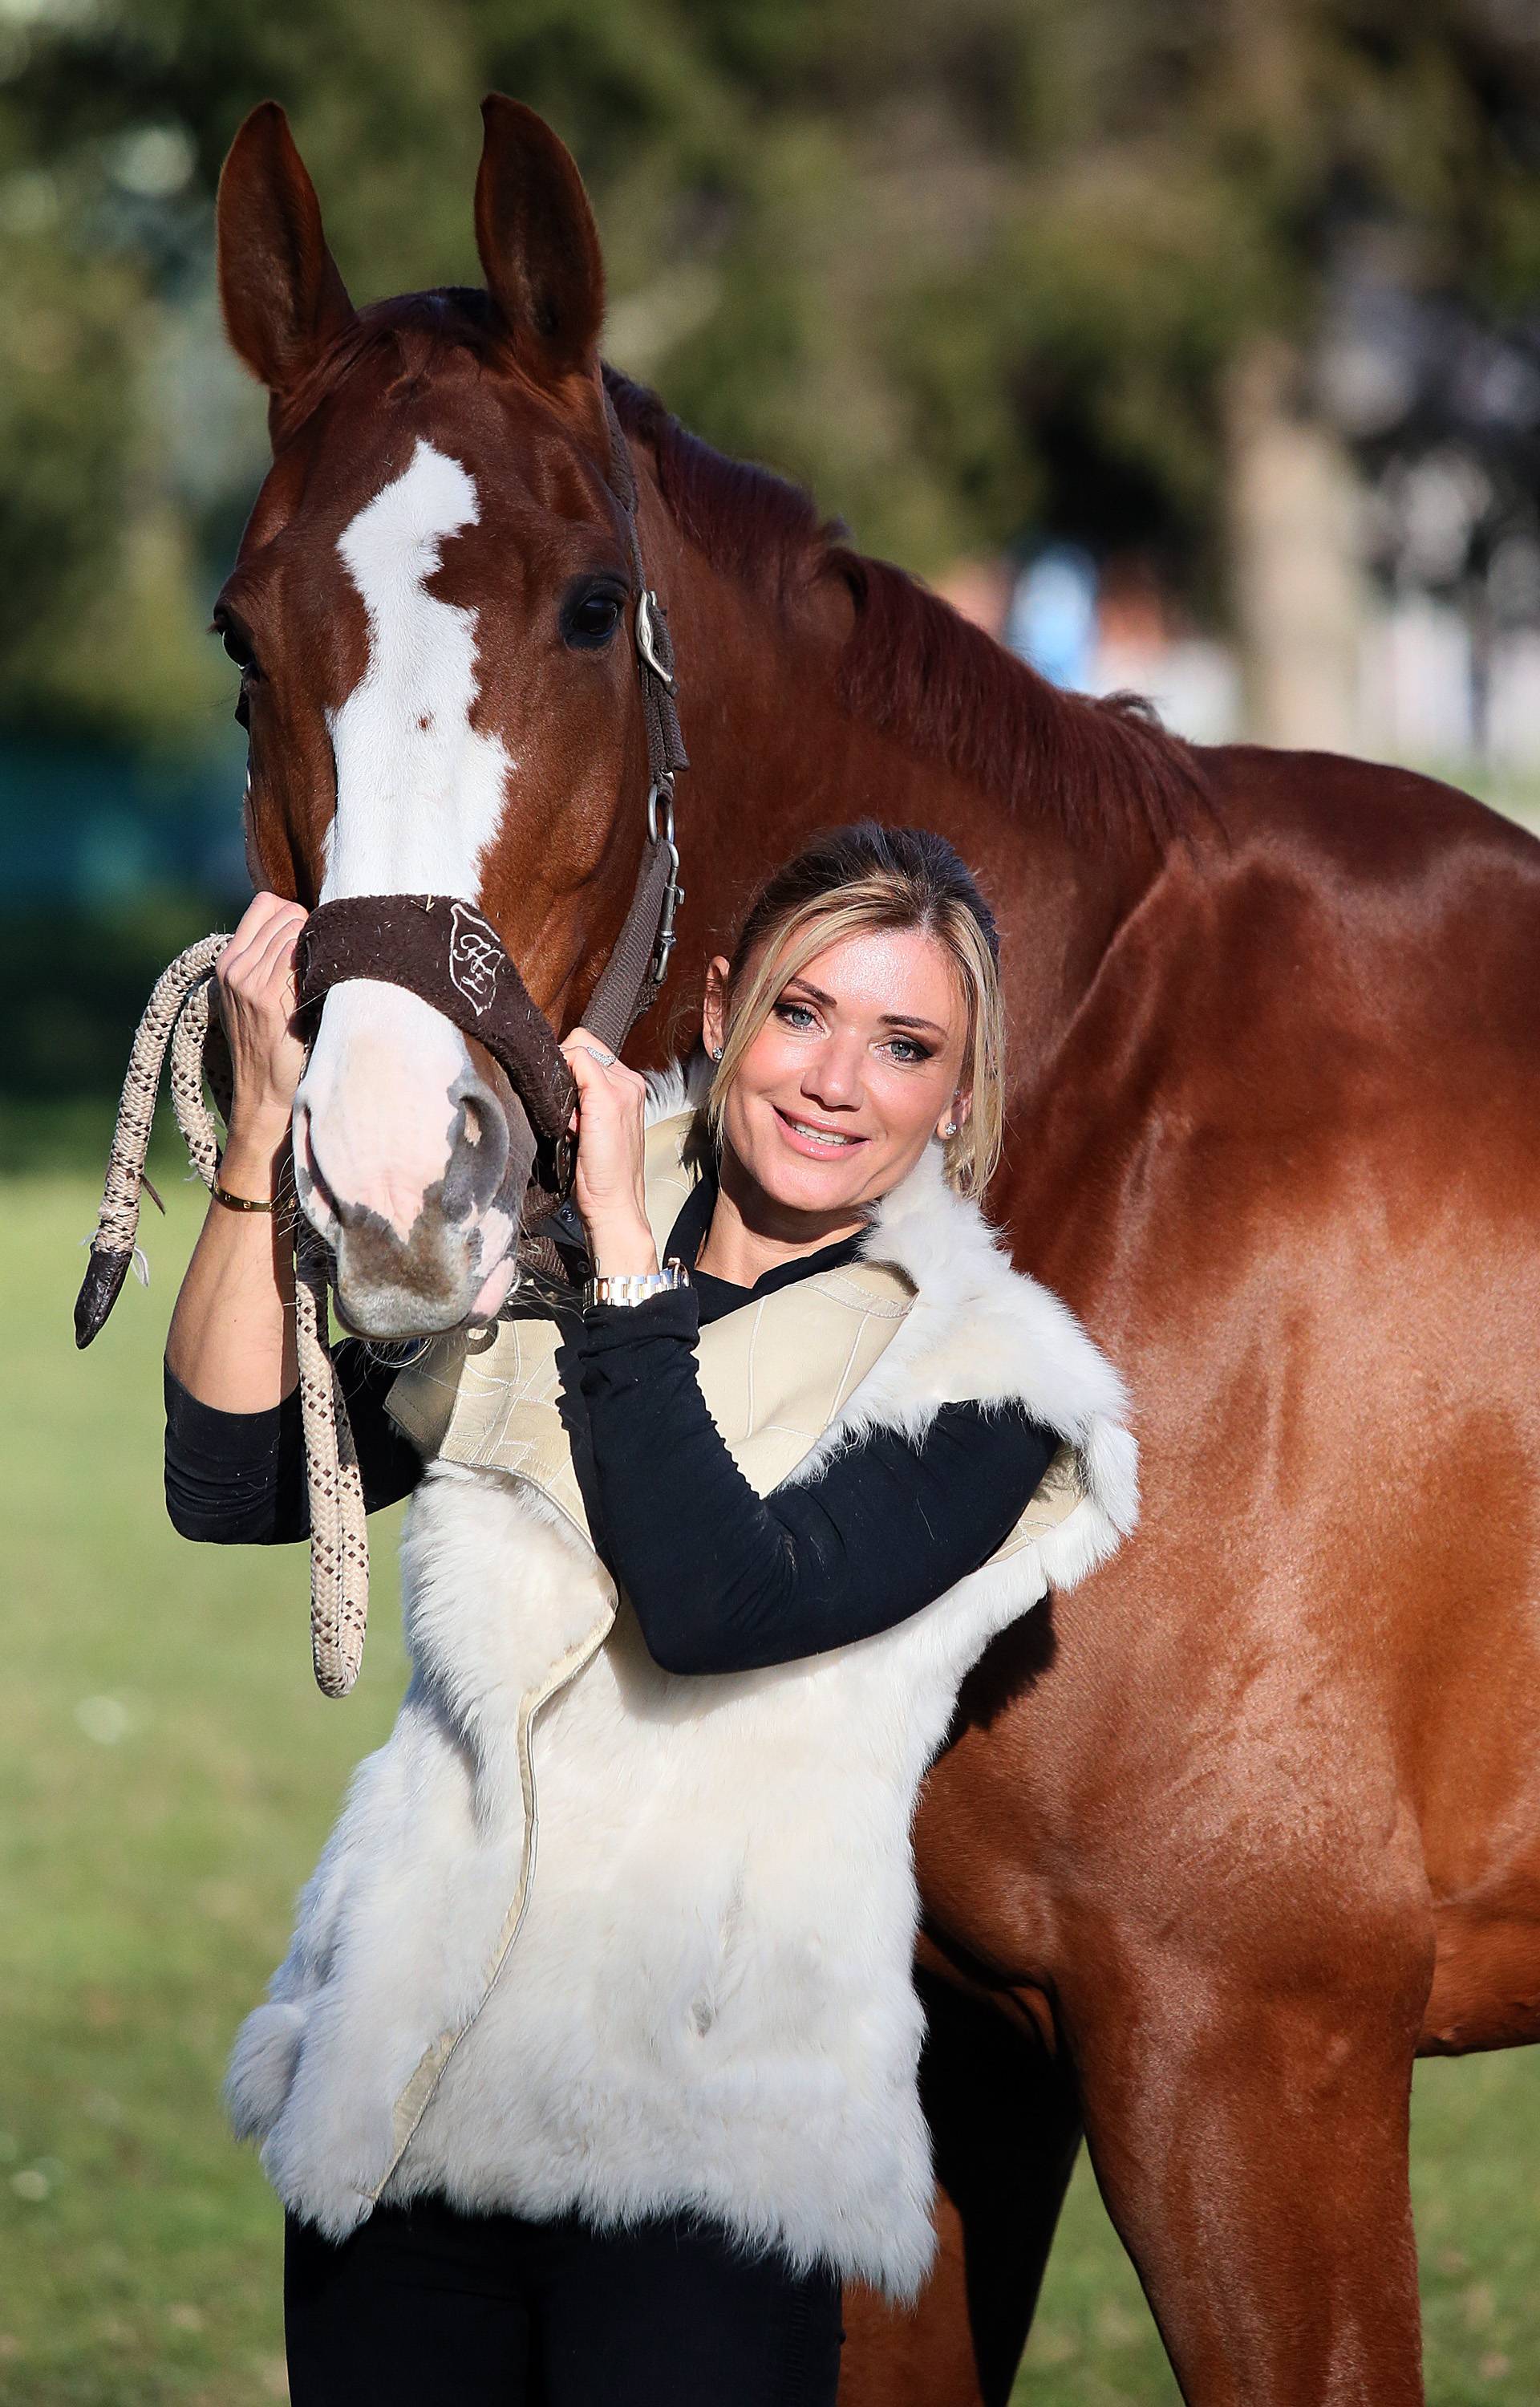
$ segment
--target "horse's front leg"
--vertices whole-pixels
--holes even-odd
[[[897,2310],[865,2290],[847,2290],[841,2407],[1006,2407],[1080,2140],[1079,2110],[1067,2073],[1021,2019],[923,1968],[917,1977],[928,2017],[921,2088],[933,2138],[938,2183],[938,2255],[933,2274],[913,2308]]]
[[[1320,1888],[1343,1907],[1331,1943],[1322,1950],[1319,1895],[1309,1903],[1310,1952],[1289,1959],[1290,1898],[1279,1895],[1270,1930],[1217,1948],[1199,1928],[1151,1938],[1106,1922],[1080,1931],[1070,1992],[1063,2001],[1080,2072],[1087,2137],[1103,2197],[1141,2278],[1186,2400],[1197,2407],[1414,2407],[1422,2402],[1418,2283],[1407,2165],[1410,2084],[1415,2044],[1431,1971],[1431,1931],[1412,1899],[1398,1912],[1375,1896],[1375,1874],[1340,1864],[1318,1868]]]

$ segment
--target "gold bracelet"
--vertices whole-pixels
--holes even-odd
[[[279,1173],[275,1195],[271,1199],[261,1200],[236,1195],[223,1187],[219,1179],[223,1160],[222,1150],[217,1156],[215,1175],[210,1183],[210,1192],[213,1199],[227,1209],[238,1212],[253,1212],[271,1215],[280,1211],[296,1200],[288,1175],[288,1161]]]
[[[238,1196],[224,1189],[216,1178],[211,1184],[210,1192],[213,1200],[227,1208],[234,1211],[271,1214],[279,1208],[281,1199],[277,1196],[265,1201]]]

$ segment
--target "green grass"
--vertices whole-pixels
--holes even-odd
[[[323,1702],[309,1675],[304,1553],[193,1549],[174,1537],[161,1509],[159,1359],[166,1317],[196,1223],[195,1198],[175,1176],[165,1182],[170,1222],[147,1215],[153,1283],[148,1296],[131,1281],[108,1329],[87,1356],[74,1352],[69,1316],[95,1202],[87,1181],[72,1176],[0,1185],[5,1383],[0,1444],[8,1497],[0,1722],[0,2393],[7,2407],[255,2407],[282,2398],[278,2211],[251,2158],[227,2139],[218,2092],[230,2035],[284,1948],[292,1895],[310,1868],[353,1760],[385,1734],[402,1685],[391,1527],[376,1522],[374,1620],[360,1689],[345,1705]],[[1424,2067],[1418,2081],[1415,2172],[1423,2245],[1431,2397],[1437,2407],[1528,2406],[1540,2393],[1540,2058],[1522,2054]],[[1017,2397],[1034,2407],[1163,2407],[1177,2398],[1140,2294],[1082,2166],[1072,2193]]]
[[[351,1763],[387,1730],[403,1684],[392,1529],[377,1521],[374,1625],[360,1688],[342,1705],[321,1699],[309,1673],[304,1549],[220,1551],[189,1546],[171,1531],[161,1503],[159,1360],[166,1318],[198,1218],[187,1187],[166,1186],[169,1223],[146,1214],[153,1281],[148,1296],[132,1279],[107,1329],[87,1355],[74,1351],[69,1313],[95,1202],[85,1180],[21,1181],[2,1188],[6,1381],[0,1444],[9,1498],[0,1754],[0,2395],[9,2407],[198,2401],[222,2407],[282,2399],[278,2213],[253,2159],[226,2135],[218,2092],[231,2033],[283,1951],[293,1894],[311,1866]]]

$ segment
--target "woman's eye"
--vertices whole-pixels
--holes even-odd
[[[798,1028],[813,1025],[814,1016],[811,1006],[798,1003],[782,1002],[776,1005],[777,1015],[784,1024]]]
[[[890,1041],[896,1059],[906,1063],[923,1062],[932,1058],[930,1049],[913,1040],[897,1036]]]
[[[567,604],[562,613],[562,635],[568,646],[574,648],[598,648],[606,644],[614,634],[620,621],[623,605],[619,595],[610,590],[581,594]]]

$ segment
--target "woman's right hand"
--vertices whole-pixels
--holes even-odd
[[[293,1244],[285,1219],[266,1210],[232,1211],[211,1197],[205,1224],[179,1291],[167,1339],[166,1360],[170,1371],[196,1400],[219,1411],[243,1414],[272,1410],[295,1385]],[[218,1179],[226,1195],[260,1207],[276,1204],[283,1192],[294,1095],[303,1072],[306,1047],[295,1033],[294,947],[308,913],[271,892],[261,892],[250,904],[215,968],[215,994],[231,1057],[233,1080],[227,1136]]]
[[[230,1126],[231,1145],[258,1153],[274,1153],[288,1138],[295,1092],[304,1067],[305,1044],[293,1031],[296,998],[293,966],[295,943],[308,915],[303,907],[266,891],[254,897],[216,967],[220,1016],[231,1053],[233,1079]]]

